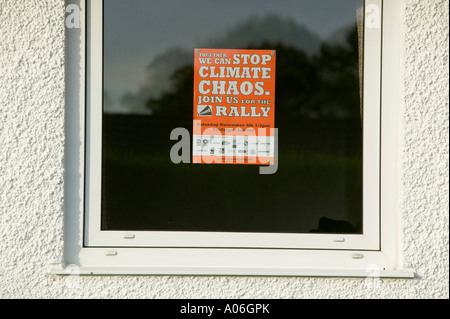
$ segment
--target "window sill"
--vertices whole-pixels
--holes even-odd
[[[403,269],[384,252],[380,251],[368,251],[344,250],[336,251],[322,250],[246,249],[150,248],[118,248],[84,247],[78,251],[76,260],[66,260],[62,263],[52,265],[50,272],[54,274],[65,275],[198,275],[210,276],[214,275],[235,276],[287,276],[314,277],[415,278],[413,269]]]
[[[251,268],[227,268],[199,267],[195,268],[167,267],[163,268],[155,267],[78,267],[69,266],[64,268],[62,265],[52,265],[50,273],[57,275],[157,275],[172,275],[176,276],[183,275],[225,276],[267,276],[290,277],[312,277],[357,278],[369,278],[414,279],[415,275],[414,269],[383,270],[365,269],[323,269],[263,268],[257,269]]]

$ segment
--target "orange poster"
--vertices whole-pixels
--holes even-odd
[[[218,49],[195,49],[194,74],[193,147],[193,163],[222,164],[245,164],[274,165],[275,97],[275,82],[276,52],[272,50],[240,50]]]

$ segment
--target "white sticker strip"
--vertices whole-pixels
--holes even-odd
[[[193,135],[193,156],[228,156],[251,157],[274,157],[274,136],[232,136],[228,135],[224,136],[220,135]]]

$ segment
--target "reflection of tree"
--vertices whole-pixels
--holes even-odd
[[[291,19],[287,19],[273,14],[270,14],[264,17],[250,17],[222,34],[215,33],[213,38],[207,39],[197,44],[197,47],[206,48],[241,49],[249,47],[259,47],[263,42],[279,43],[300,49],[310,54],[317,53],[320,47],[321,41],[317,36],[305,27],[297,23]],[[141,86],[132,92],[128,92],[122,96],[121,103],[127,107],[131,113],[142,112],[145,102],[150,99],[154,100],[160,98],[162,94],[169,92],[173,89],[174,84],[171,76],[177,69],[187,65],[193,65],[193,50],[182,47],[173,47],[162,52],[155,57],[147,67],[145,71],[146,75],[146,80]],[[152,108],[147,107],[146,111],[152,114]]]
[[[323,115],[331,114],[336,116],[355,117],[360,116],[359,99],[359,72],[358,67],[359,63],[358,46],[358,37],[357,28],[355,27],[347,34],[346,41],[347,43],[335,45],[329,45],[325,44],[321,47],[320,54],[314,58],[314,63],[318,66],[320,81],[322,85],[319,96],[321,108]]]
[[[145,105],[150,108],[155,115],[168,116],[168,115],[185,118],[188,117],[192,117],[193,89],[193,84],[194,70],[192,66],[188,65],[176,70],[173,74],[171,79],[174,84],[172,90],[163,94],[158,98],[150,98]]]
[[[323,44],[318,54],[311,56],[300,49],[282,44],[275,44],[267,42],[250,49],[269,49],[277,51],[276,77],[276,118],[281,121],[296,118],[355,118],[359,117],[358,41],[356,26],[347,35],[345,44]],[[147,100],[146,106],[152,110],[154,115],[192,117],[193,89],[193,67],[189,65],[177,69],[172,76],[172,89],[156,98],[151,98]]]
[[[302,50],[310,55],[318,52],[321,44],[320,38],[305,27],[296,23],[293,19],[287,18],[274,14],[269,14],[263,17],[252,16],[227,32],[225,36],[210,40],[205,47],[212,48],[236,49],[248,47],[250,45],[256,47],[266,42],[274,43],[278,43],[291,46]]]

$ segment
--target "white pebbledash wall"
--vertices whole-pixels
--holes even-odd
[[[371,287],[364,279],[260,277],[133,276],[118,276],[68,277],[49,274],[50,264],[62,260],[63,242],[65,168],[65,116],[69,113],[65,106],[65,4],[63,0],[0,0],[0,298],[276,298],[449,298],[449,32],[449,0],[384,0],[389,1],[403,1],[403,21],[399,21],[404,31],[402,68],[404,81],[401,131],[402,159],[399,165],[402,179],[401,192],[402,239],[403,265],[417,269],[417,278],[412,280],[384,279]]]

